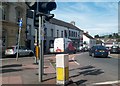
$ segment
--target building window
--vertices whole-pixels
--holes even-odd
[[[20,11],[17,11],[16,14],[16,22],[19,22],[20,18]]]
[[[77,31],[76,33],[76,38],[77,36]]]
[[[6,20],[6,7],[4,6],[3,5],[0,9],[0,10],[2,13],[2,20]]]
[[[49,43],[49,47],[54,47],[54,40],[50,40]]]
[[[73,30],[72,32],[72,38],[73,36]]]
[[[74,33],[74,38],[75,36],[75,31]]]
[[[67,32],[68,31],[64,30],[64,37],[67,38]]]
[[[53,37],[53,29],[51,29],[51,37]]]
[[[72,36],[70,34],[70,30],[69,32],[69,36]]]
[[[44,28],[44,35],[46,38],[47,34],[47,28]]]
[[[61,31],[61,37],[63,37],[63,31]]]
[[[59,30],[57,30],[57,37],[59,37]]]
[[[22,14],[23,12],[21,8],[19,7],[17,7],[15,8],[16,12],[16,22],[19,22],[20,18],[22,18]]]

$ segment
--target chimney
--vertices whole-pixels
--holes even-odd
[[[70,23],[75,26],[75,21],[71,21]]]
[[[88,31],[85,32],[88,34]]]

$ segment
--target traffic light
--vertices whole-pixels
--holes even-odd
[[[48,21],[55,16],[53,15],[55,14],[50,14],[50,11],[55,10],[57,6],[55,2],[49,2],[51,1],[45,2],[35,2],[35,0],[32,2],[26,2],[26,3],[30,9],[35,11],[34,18],[34,24],[37,28],[39,25],[39,15],[37,14],[39,14],[45,17],[45,20]]]
[[[43,13],[47,14],[51,12],[49,11],[55,10],[57,5],[56,4],[55,2],[49,2],[51,1],[47,2],[26,2],[26,3],[30,9]]]
[[[34,14],[34,25],[35,27],[39,27],[39,13],[38,15],[35,11]]]

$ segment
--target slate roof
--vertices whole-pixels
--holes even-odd
[[[82,31],[84,31],[74,25],[70,23],[65,22],[61,20],[55,19],[57,18],[52,18],[51,20],[50,18],[50,23],[55,24],[61,26],[67,27],[73,29]]]
[[[92,36],[87,33],[83,33],[85,36],[91,39],[94,39]]]

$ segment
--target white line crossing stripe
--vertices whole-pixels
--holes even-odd
[[[72,59],[74,62],[75,63],[78,65],[80,65],[76,60],[75,62],[75,57],[76,56],[72,57]]]
[[[97,83],[93,83],[93,85],[97,85],[110,84],[115,84],[120,83],[120,80],[116,80],[118,81],[110,81]]]

